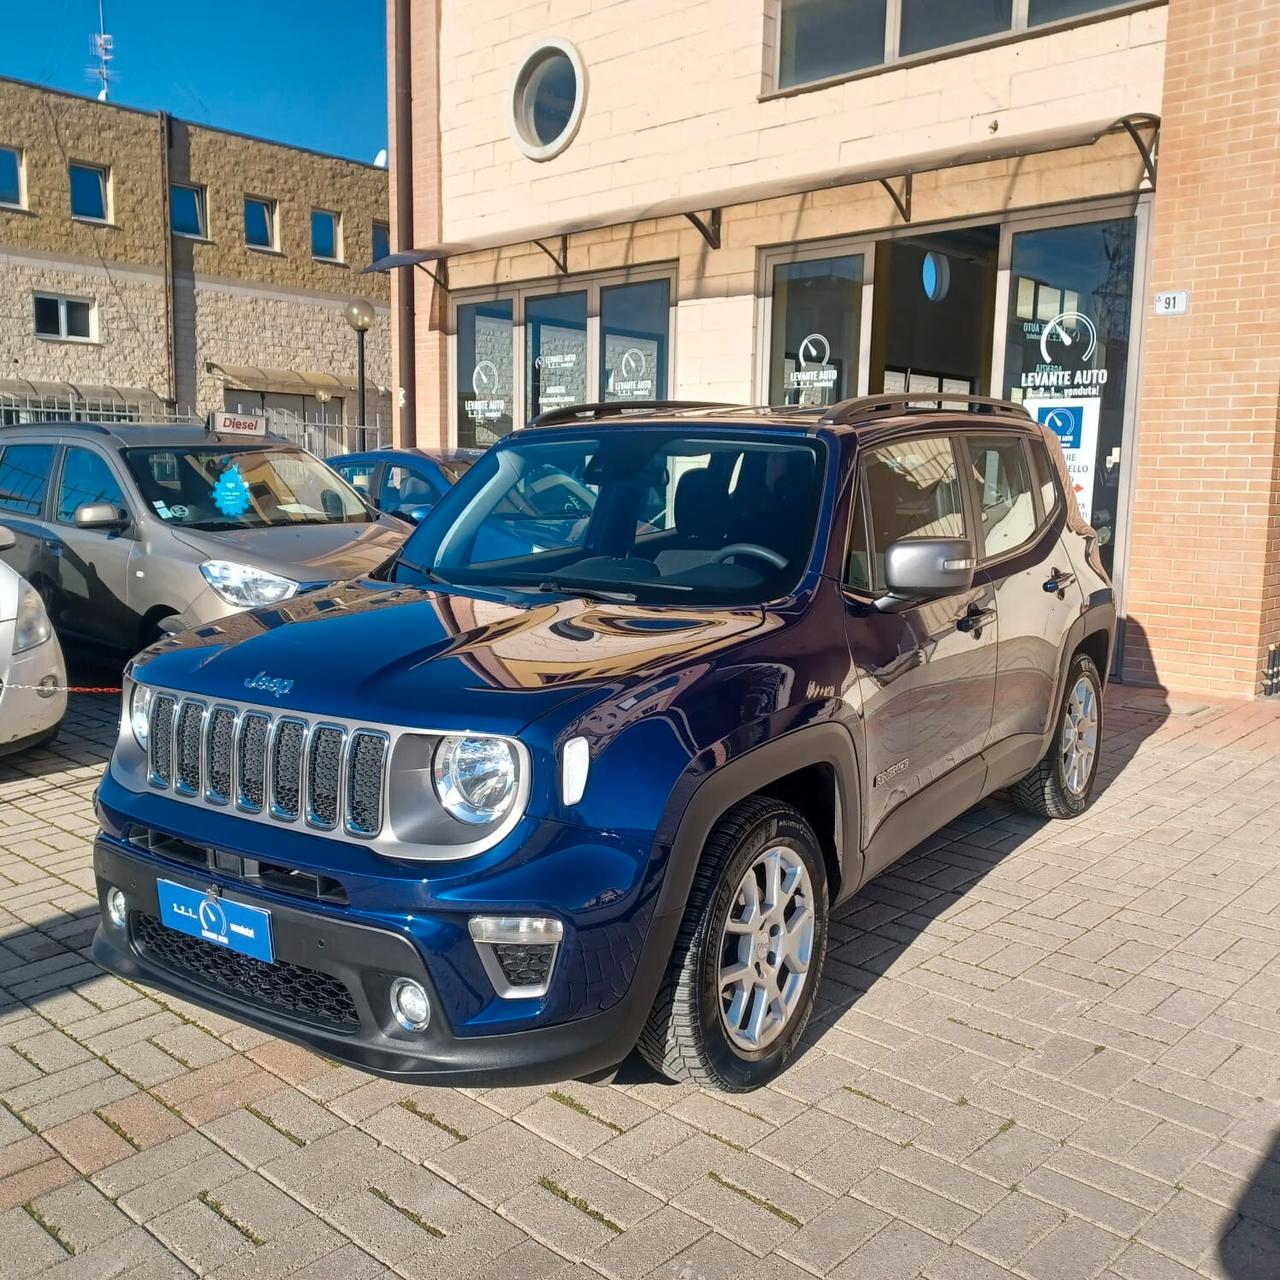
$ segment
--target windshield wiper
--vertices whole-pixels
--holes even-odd
[[[448,580],[430,568],[413,563],[397,553],[388,566],[388,571],[392,568],[403,567],[422,576],[432,582],[443,585],[452,585]]]
[[[637,603],[638,597],[632,593],[611,591],[581,584],[554,580],[544,580],[529,588],[540,593],[551,593],[583,596],[587,598],[620,603]]]

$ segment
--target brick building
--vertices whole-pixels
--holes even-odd
[[[485,443],[557,403],[664,396],[815,404],[873,391],[969,392],[1017,398],[1058,429],[1120,595],[1126,625],[1120,659],[1126,680],[1250,696],[1263,689],[1280,634],[1280,349],[1273,214],[1280,200],[1275,124],[1280,106],[1280,11],[1271,0],[487,0],[464,6],[433,0],[389,0],[393,248],[408,255],[393,272],[393,370],[402,439]]]
[[[10,419],[37,412],[114,413],[137,418],[176,413],[203,416],[212,408],[268,409],[291,418],[356,422],[356,339],[342,312],[353,298],[370,301],[377,317],[367,341],[367,419],[389,419],[388,284],[384,275],[362,273],[371,260],[387,251],[387,174],[380,168],[0,78],[0,411]]]

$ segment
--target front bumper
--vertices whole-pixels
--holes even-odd
[[[0,684],[0,754],[18,750],[29,743],[38,741],[60,724],[65,715],[67,704],[65,664],[56,637],[12,658]],[[9,653],[12,643],[13,622],[0,623],[0,653]],[[51,694],[41,692],[37,686],[48,677],[53,677],[57,691]]]
[[[628,995],[601,1012],[564,1022],[517,1031],[461,1035],[451,1026],[447,1009],[416,945],[403,933],[262,898],[224,885],[225,897],[270,910],[277,963],[275,975],[258,971],[258,983],[238,975],[233,988],[204,966],[185,967],[153,949],[157,926],[139,918],[160,919],[155,880],[163,877],[204,893],[212,878],[129,853],[110,840],[96,842],[94,860],[102,917],[92,948],[96,962],[122,977],[155,987],[368,1072],[412,1084],[491,1085],[545,1083],[598,1073],[617,1065],[632,1049],[651,1005],[679,920],[679,911],[654,916]],[[417,1034],[400,1028],[391,1013],[389,995],[392,982],[400,976],[413,978],[425,987],[433,1009],[429,1025]],[[286,978],[315,989],[337,982],[351,1002],[343,1014],[332,999],[302,1014],[276,986]],[[129,906],[129,923],[123,928],[111,923],[105,896],[112,886],[123,889]],[[215,947],[216,956],[233,955]],[[213,947],[191,939],[197,948]]]

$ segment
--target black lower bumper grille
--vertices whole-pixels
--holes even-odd
[[[269,964],[170,929],[153,916],[138,912],[132,916],[134,938],[141,952],[156,963],[178,971],[211,988],[232,993],[258,1005],[278,1010],[302,1019],[331,1026],[356,1028],[360,1023],[354,1001],[346,985],[330,975],[287,962]]]
[[[555,948],[552,944],[496,944],[493,949],[508,983],[513,987],[540,986],[546,984]]]

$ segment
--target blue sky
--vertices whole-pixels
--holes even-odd
[[[107,31],[115,38],[111,101],[151,110],[163,109],[186,119],[371,162],[387,140],[385,3],[377,0],[104,0]],[[0,0],[0,73],[93,97],[98,89],[85,70],[93,62],[90,41],[98,21],[98,0]]]

